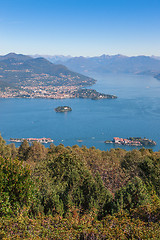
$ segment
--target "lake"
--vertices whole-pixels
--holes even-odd
[[[155,140],[158,144],[151,149],[157,152],[160,148],[160,82],[151,76],[123,74],[93,74],[95,73],[89,75],[97,79],[97,83],[91,87],[100,92],[117,95],[118,99],[104,99],[100,100],[80,99],[66,99],[62,100],[42,99],[0,99],[0,130],[2,137],[9,143],[10,138],[48,137],[53,139],[55,145],[62,143],[66,146],[71,146],[76,144],[80,146],[84,145],[88,147],[94,146],[102,150],[106,150],[115,147],[119,147],[112,144],[105,144],[104,140],[111,140],[115,137],[121,137],[125,138],[132,137],[144,137]],[[72,112],[64,113],[57,113],[53,110],[57,107],[62,105],[67,105],[72,108]],[[119,146],[128,150],[135,148],[136,147],[123,146]],[[78,140],[82,140],[82,142],[78,142]]]

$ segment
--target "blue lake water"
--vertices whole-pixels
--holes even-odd
[[[76,144],[80,146],[85,145],[88,147],[94,146],[102,150],[106,150],[117,146],[110,144],[105,144],[104,140],[111,140],[117,136],[126,138],[137,136],[144,137],[155,140],[157,142],[157,146],[153,147],[154,152],[160,150],[160,81],[150,76],[111,74],[107,74],[101,75],[91,74],[91,76],[98,80],[96,84],[91,87],[103,93],[113,94],[117,95],[118,99],[104,99],[100,100],[80,99],[66,99],[62,100],[42,99],[0,99],[0,130],[2,137],[8,142],[9,138],[48,137],[54,139],[55,146],[62,142],[66,146],[71,146]],[[66,113],[55,113],[54,108],[61,105],[67,105],[71,107],[73,111]],[[120,146],[128,150],[135,147]],[[82,143],[77,142],[79,139],[83,141]]]

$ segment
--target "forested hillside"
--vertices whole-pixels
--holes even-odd
[[[57,146],[51,143],[50,148],[46,148],[39,143],[35,142],[31,145],[25,140],[18,149],[14,144],[7,145],[1,136],[0,138],[0,231],[0,239],[85,239],[89,240],[94,239],[159,239],[160,231],[160,152],[156,152],[146,149],[128,151],[120,149],[112,149],[109,151],[101,151],[93,147],[88,149],[84,146],[80,147],[76,145],[72,147],[65,147],[61,144]]]
[[[54,64],[43,58],[32,58],[26,55],[11,53],[4,56],[0,56],[0,89],[5,89],[5,87],[15,88],[19,88],[22,86],[29,86],[34,87],[38,85],[45,86],[51,85],[52,86],[86,86],[94,84],[95,80],[93,79],[69,70],[64,65],[58,64]]]

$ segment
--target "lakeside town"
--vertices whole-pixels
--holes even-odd
[[[96,90],[90,89],[83,89],[77,86],[57,86],[49,85],[45,86],[42,85],[38,86],[22,86],[19,88],[15,88],[13,89],[9,87],[5,87],[5,91],[0,90],[0,98],[40,98],[57,99],[76,98],[89,98],[94,100],[103,99],[113,99],[117,98],[116,96],[97,92]]]
[[[50,85],[46,86],[22,86],[18,89],[13,89],[9,87],[5,88],[5,91],[0,91],[0,98],[46,98],[55,99],[74,98],[75,96],[75,92],[77,89],[77,87],[75,86],[57,86]]]

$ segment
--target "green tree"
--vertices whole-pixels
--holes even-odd
[[[11,150],[11,158],[14,159],[15,159],[17,155],[17,151],[18,152],[16,147],[14,143],[10,143],[12,144],[9,144],[9,146]]]
[[[27,159],[28,151],[29,151],[29,147],[30,147],[28,142],[25,138],[24,140],[20,146],[18,152],[18,156],[19,160],[24,161]]]
[[[17,160],[7,159],[0,157],[0,191],[1,195],[0,200],[0,216],[5,215],[3,214],[15,213],[21,208],[24,206],[28,206],[31,204],[32,200],[32,187],[31,174],[30,170],[28,166],[23,166],[21,161]]]
[[[142,180],[138,177],[135,177],[124,187],[120,189],[120,190],[116,192],[114,202],[114,207],[116,211],[118,211],[122,209],[127,210],[133,209],[145,203],[145,204],[150,202],[150,196],[145,185]]]
[[[144,180],[147,185],[149,190],[155,190],[158,195],[160,196],[160,160],[158,157],[157,159],[152,157],[153,156],[145,156],[143,160],[139,163],[139,167],[141,170],[141,176]]]
[[[34,142],[28,150],[26,160],[29,162],[36,162],[40,161],[45,158],[47,153],[47,149],[40,143],[38,142]]]
[[[42,195],[42,205],[45,204],[45,211],[51,208],[51,211],[56,208],[56,210],[59,202],[62,209],[62,206],[65,214],[70,208],[74,207],[78,207],[82,212],[94,208],[101,208],[104,204],[108,195],[109,194],[104,186],[100,176],[93,177],[91,173],[88,169],[85,162],[74,152],[72,152],[72,149],[68,148],[63,152],[58,155],[53,156],[40,162],[35,169],[34,173],[37,183],[40,187],[40,191]],[[46,200],[46,195],[47,197],[48,200]]]
[[[5,158],[11,157],[11,148],[7,145],[6,144],[5,140],[3,139],[1,135],[0,136],[0,156],[4,157]]]

